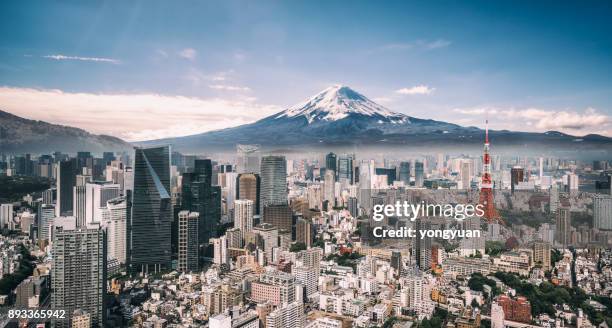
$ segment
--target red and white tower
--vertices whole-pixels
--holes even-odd
[[[491,223],[496,221],[503,222],[495,207],[494,202],[493,188],[491,173],[491,160],[489,152],[488,123],[487,119],[485,130],[485,139],[483,159],[483,172],[481,181],[480,198],[480,203],[484,208],[484,213],[483,217],[487,219]]]

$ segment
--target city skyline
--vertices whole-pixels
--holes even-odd
[[[606,4],[548,3],[513,5],[509,3],[435,4],[390,3],[386,6],[375,6],[366,2],[345,5],[316,2],[302,3],[260,2],[256,5],[233,1],[227,2],[194,3],[190,6],[172,6],[158,2],[101,5],[64,3],[18,6],[8,3],[1,4],[4,14],[0,61],[0,109],[25,117],[78,127],[94,133],[103,133],[134,141],[186,135],[249,123],[282,110],[333,84],[339,83],[351,86],[393,111],[417,117],[440,120],[467,126],[481,123],[488,114],[491,118],[491,128],[541,132],[555,130],[577,135],[596,133],[610,136],[610,76],[610,27],[605,23],[611,9]],[[60,19],[65,11],[74,14]],[[163,21],[159,19],[162,12],[168,15]],[[451,28],[461,23],[462,29]]]

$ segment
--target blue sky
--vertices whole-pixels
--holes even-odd
[[[390,109],[419,117],[436,119],[467,125],[479,125],[488,114],[494,127],[530,131],[558,130],[579,135],[598,133],[611,135],[612,95],[612,4],[604,2],[450,1],[205,1],[19,2],[0,2],[0,108],[26,117],[82,127],[97,133],[106,133],[133,140],[188,134],[250,122],[296,103],[335,83],[346,84]]]

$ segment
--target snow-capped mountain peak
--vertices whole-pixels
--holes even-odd
[[[322,120],[325,121],[335,121],[343,119],[351,115],[361,115],[376,118],[385,122],[396,123],[404,123],[409,122],[408,116],[399,113],[395,113],[376,103],[347,86],[341,85],[334,85],[324,90],[307,100],[291,107],[279,114],[276,118],[280,118],[285,117],[289,118],[303,116],[311,123]]]

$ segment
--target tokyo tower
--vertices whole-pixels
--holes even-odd
[[[483,161],[483,172],[481,181],[480,198],[479,202],[484,208],[484,213],[483,217],[487,219],[490,224],[496,221],[501,223],[503,222],[495,207],[492,187],[491,168],[491,160],[489,152],[488,123],[486,119],[485,138]]]

